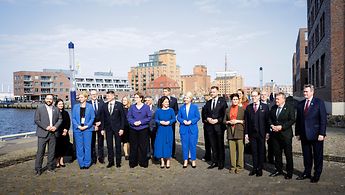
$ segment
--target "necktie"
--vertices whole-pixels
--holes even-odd
[[[95,100],[93,103],[95,113],[97,113],[97,102]]]
[[[109,103],[109,112],[111,116],[112,114],[113,108],[112,103]]]
[[[309,100],[307,100],[304,110],[304,113],[308,113],[307,112],[309,108]]]
[[[216,101],[217,100],[213,99],[212,107],[212,111],[216,106]]]
[[[281,107],[278,107],[276,115],[277,119],[278,118],[281,111]]]
[[[257,109],[257,105],[258,104],[254,103],[254,110],[256,113]]]

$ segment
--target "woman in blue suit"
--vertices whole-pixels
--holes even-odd
[[[88,169],[91,164],[91,142],[92,138],[93,124],[95,116],[94,111],[92,105],[86,102],[88,96],[87,92],[82,92],[79,96],[80,103],[75,105],[73,108],[72,113],[73,128],[74,136],[76,147],[77,159],[81,170],[82,169]]]
[[[197,105],[191,103],[193,97],[191,92],[187,92],[184,99],[184,103],[179,110],[177,118],[180,124],[180,135],[182,146],[183,160],[184,158],[183,168],[187,168],[188,163],[188,159],[189,151],[191,155],[192,167],[196,169],[196,146],[198,139],[198,126],[197,124],[200,119],[200,115],[199,110]]]

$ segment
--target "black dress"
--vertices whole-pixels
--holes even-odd
[[[63,121],[57,130],[56,134],[56,145],[55,156],[58,157],[62,157],[66,155],[68,148],[68,147],[70,144],[70,139],[68,131],[65,137],[62,134],[64,129],[65,129],[69,130],[70,128],[71,123],[70,122],[70,117],[68,112],[64,110],[61,113]]]
[[[128,143],[129,141],[129,124],[127,119],[128,109],[129,108],[123,107],[125,116],[125,120],[124,131],[123,135],[119,138],[121,138],[121,142],[124,143]]]

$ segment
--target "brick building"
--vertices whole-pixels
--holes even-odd
[[[166,76],[161,76],[150,82],[147,87],[146,94],[152,96],[156,100],[160,97],[161,97],[163,92],[163,88],[168,87],[171,89],[171,95],[177,97],[179,97],[180,91],[180,87],[176,81]]]
[[[210,88],[210,84],[211,84],[209,75],[207,75],[207,67],[204,65],[195,65],[193,69],[193,74],[191,75],[182,75],[181,78],[181,92],[184,94],[189,91],[193,93],[193,94],[197,96],[201,96],[206,93],[209,92]]]
[[[294,77],[293,82],[293,95],[298,96],[303,96],[303,86],[308,83],[308,34],[307,28],[300,28],[299,31],[296,43],[296,52],[294,53],[293,62],[293,73]]]
[[[242,76],[240,75],[235,71],[229,71],[225,72],[216,72],[216,77],[214,81],[213,80],[212,85],[220,87],[219,88],[219,93],[223,95],[226,94],[227,94],[228,97],[230,94],[238,92],[237,91],[237,89],[242,89],[244,86],[244,80]]]
[[[308,0],[307,4],[308,30],[308,44],[309,50],[308,65],[308,81],[315,86],[316,90],[315,96],[325,100],[327,112],[333,115],[345,115],[345,76],[345,32],[345,0]]]

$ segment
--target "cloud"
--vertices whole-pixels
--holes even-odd
[[[195,2],[195,3],[199,10],[202,12],[210,14],[217,14],[221,13],[221,11],[218,7],[217,2],[218,4],[219,0],[198,0],[196,1]]]

